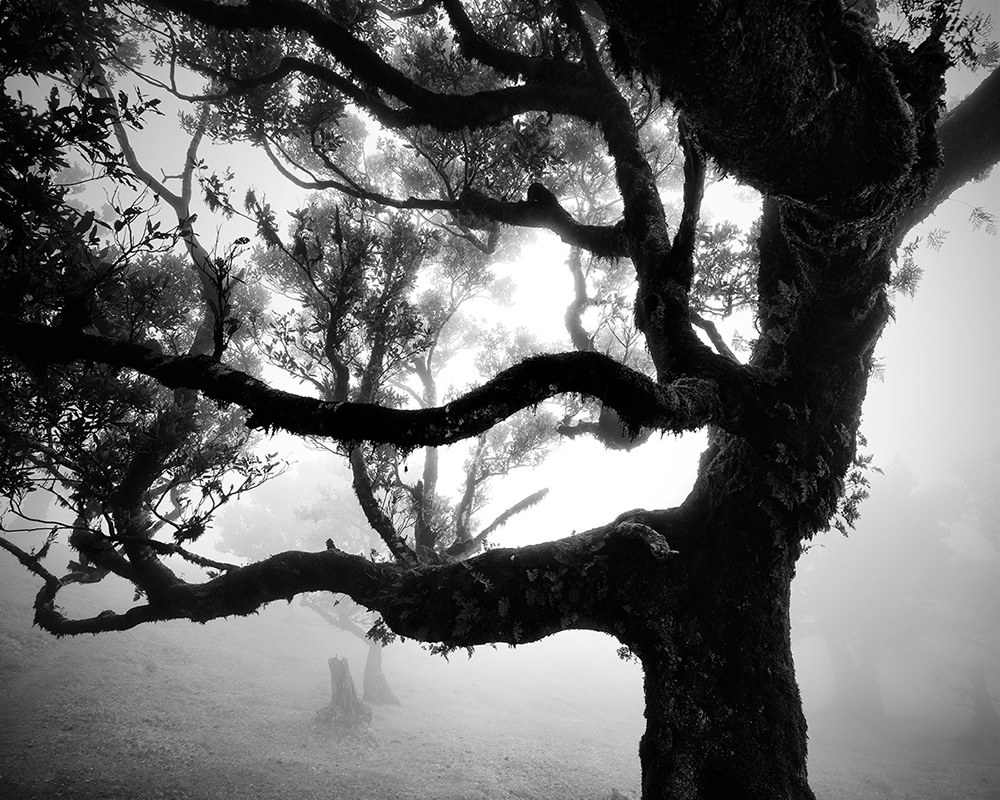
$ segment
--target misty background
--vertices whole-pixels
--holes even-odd
[[[314,716],[331,696],[327,658],[345,655],[360,689],[369,645],[298,602],[274,604],[255,617],[197,625],[175,622],[97,637],[57,640],[30,627],[36,580],[3,552],[0,565],[0,796],[117,797],[143,786],[142,797],[274,797],[607,798],[613,789],[636,797],[643,702],[641,667],[618,656],[618,644],[602,634],[565,633],[536,644],[434,655],[413,642],[394,642],[383,651],[383,671],[401,705],[375,706],[371,729],[356,739],[335,738],[314,727]],[[811,735],[810,775],[819,798],[1000,797],[1000,511],[1000,367],[996,310],[1000,305],[1000,245],[996,236],[969,221],[972,208],[1000,209],[1000,175],[988,179],[962,188],[916,234],[948,231],[939,250],[923,244],[916,258],[924,273],[915,298],[896,297],[896,319],[878,346],[884,375],[871,383],[862,429],[872,461],[870,493],[854,531],[820,533],[799,564],[792,605],[796,666]],[[540,487],[550,490],[543,504],[515,518],[493,538],[497,546],[519,546],[604,524],[627,508],[671,506],[687,496],[704,437],[656,437],[633,453],[609,453],[589,439],[566,441],[538,468],[511,474],[493,493],[498,510]],[[262,444],[290,458],[289,470],[220,515],[210,543],[222,560],[241,560],[296,547],[319,550],[327,537],[363,552],[368,544],[343,466],[282,436]],[[573,294],[563,250],[544,238],[508,271],[516,283],[514,309],[544,340],[565,336],[561,317]],[[706,195],[707,222],[731,219],[746,227],[758,208],[753,193],[721,183]],[[131,592],[106,580],[98,586],[67,587],[61,596],[73,616],[131,603]],[[145,146],[180,149],[169,118]],[[979,79],[957,75],[949,92],[960,97]],[[56,546],[47,563],[61,567],[72,555]],[[114,764],[118,778],[101,777]]]

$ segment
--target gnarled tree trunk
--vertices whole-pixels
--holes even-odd
[[[640,745],[644,800],[814,800],[806,772],[807,731],[794,671],[790,631],[790,587],[799,550],[797,542],[758,506],[759,482],[764,479],[752,454],[736,442],[716,441],[705,456],[699,488],[674,516],[661,520],[648,516],[642,521],[662,530],[675,553],[647,572],[637,566],[634,577],[621,591],[621,601],[629,602],[621,625],[614,631],[641,659],[644,669],[647,726]]]

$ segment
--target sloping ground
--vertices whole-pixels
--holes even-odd
[[[585,636],[562,637],[518,650],[480,648],[471,660],[457,652],[448,663],[408,643],[387,649],[384,669],[403,706],[377,708],[369,734],[349,739],[313,725],[314,714],[329,701],[328,657],[347,654],[359,682],[365,644],[336,633],[305,608],[277,604],[255,617],[196,626],[188,623],[160,624],[121,634],[58,640],[30,627],[30,603],[37,584],[4,554],[0,554],[0,798],[134,798],[138,800],[320,800],[607,800],[614,788],[630,797],[638,797],[637,743],[642,730],[641,676],[637,667],[617,661],[612,643]],[[821,728],[812,736],[811,775],[819,800],[1000,800],[1000,770],[995,752],[972,752],[907,725],[865,733]],[[129,596],[113,598],[105,594],[93,609],[123,606]]]
[[[483,648],[470,660],[460,651],[447,662],[410,644],[392,646],[385,653],[385,672],[404,705],[377,708],[369,735],[353,740],[313,726],[314,713],[329,701],[328,657],[346,654],[360,683],[365,644],[338,634],[307,609],[277,604],[258,616],[197,626],[189,623],[160,624],[121,634],[58,640],[30,627],[30,601],[36,585],[0,562],[0,798],[273,798],[277,800],[411,798],[490,800],[501,798],[608,798],[613,788],[637,795],[638,774],[637,743],[642,724],[638,668],[619,662],[609,641],[600,656],[564,653],[548,644],[514,651]],[[123,605],[127,597],[94,608]]]
[[[880,725],[849,727],[824,718],[810,721],[810,779],[818,800],[1000,800],[1000,748],[996,742],[972,745],[963,741],[956,730],[942,731],[941,725],[925,720],[890,720]]]

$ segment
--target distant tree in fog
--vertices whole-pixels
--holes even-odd
[[[298,468],[288,477],[300,478],[292,488],[288,479],[274,483],[253,493],[249,501],[228,506],[214,519],[219,533],[219,549],[250,560],[259,560],[275,553],[293,549],[313,550],[322,549],[330,528],[336,528],[342,543],[359,552],[372,552],[385,549],[368,524],[349,487],[347,475],[339,476],[343,484],[338,487],[329,470],[324,470],[326,480],[322,486],[302,479],[309,470],[316,468],[316,461]],[[336,628],[360,639],[367,644],[367,655],[363,675],[363,700],[374,703],[399,703],[382,669],[382,642],[368,636],[379,616],[358,604],[346,595],[315,592],[299,595],[299,602]]]
[[[885,714],[878,667],[887,653],[916,650],[919,639],[926,631],[927,615],[947,577],[942,567],[953,555],[946,543],[947,529],[934,495],[918,491],[912,476],[898,463],[888,468],[885,475],[873,478],[873,497],[865,502],[863,517],[847,542],[818,543],[805,560],[793,588],[794,630],[801,636],[820,636],[824,641],[834,675],[832,709],[845,716],[879,718]],[[899,564],[899,569],[886,570],[885,564]]]
[[[272,213],[252,197],[249,209],[268,246],[256,252],[256,266],[268,275],[279,293],[294,302],[290,310],[276,315],[261,346],[268,360],[330,403],[348,402],[398,408],[411,401],[424,408],[434,408],[449,385],[441,380],[451,361],[470,350],[480,357],[477,365],[495,373],[517,360],[534,343],[526,334],[514,335],[500,327],[478,331],[464,314],[470,302],[502,295],[505,283],[496,279],[490,266],[497,255],[496,224],[481,242],[472,231],[453,229],[445,218],[423,227],[413,215],[375,205],[372,201],[324,195],[292,213],[293,221],[286,243],[275,227]],[[487,544],[489,534],[515,514],[542,498],[537,492],[502,512],[479,532],[475,520],[485,504],[490,483],[517,468],[539,463],[555,435],[549,413],[539,410],[505,419],[472,440],[456,501],[440,488],[440,448],[427,445],[419,465],[408,451],[379,444],[312,438],[310,443],[344,457],[350,466],[354,492],[370,526],[395,560],[410,567],[419,561],[469,557]],[[393,155],[393,148],[378,167],[367,162],[367,179],[389,182],[415,167]],[[361,160],[365,130],[347,120],[342,160]]]
[[[960,527],[975,541],[995,547],[995,502],[983,491],[996,477],[996,453],[976,463],[959,465],[958,480],[929,487],[918,485],[902,464],[889,465],[884,476],[873,478],[873,496],[865,505],[863,518],[848,542],[819,543],[805,560],[793,589],[794,629],[800,637],[817,636],[823,638],[833,671],[832,711],[860,720],[880,718],[886,713],[881,690],[894,662],[906,661],[924,672],[929,686],[933,678],[949,700],[960,700],[974,712],[972,729],[985,733],[995,728],[996,710],[984,698],[1000,664],[995,618],[1000,609],[1000,551],[991,555],[963,552],[963,541],[953,537]]]
[[[5,91],[0,109],[0,342],[8,378],[0,392],[5,424],[4,489],[16,503],[40,468],[117,436],[139,445],[107,460],[105,483],[75,487],[74,501],[90,514],[90,496],[134,497],[114,526],[89,526],[79,554],[133,584],[146,601],[124,612],[71,620],[55,603],[62,582],[35,555],[0,537],[1,545],[46,582],[36,601],[36,622],[56,635],[121,630],[149,621],[184,618],[202,622],[315,591],[342,593],[380,614],[388,630],[445,648],[530,642],[569,628],[609,632],[644,664],[647,727],[640,746],[643,798],[813,798],[806,776],[806,735],[789,643],[789,588],[802,547],[838,517],[850,524],[864,491],[855,442],[875,345],[892,312],[887,292],[904,237],[958,187],[988,171],[1000,157],[1000,71],[942,117],[943,75],[954,63],[992,63],[996,51],[982,48],[984,21],[962,16],[951,0],[899,2],[900,23],[880,29],[872,3],[654,2],[387,2],[120,0],[17,0],[0,5]],[[214,334],[207,350],[179,349],[136,316],[135,277],[158,234],[126,212],[114,226],[134,243],[121,257],[107,244],[112,231],[70,207],[56,177],[70,150],[118,185],[135,181],[107,141],[114,116],[141,125],[146,101],[119,94],[116,110],[94,77],[93,60],[132,63],[120,53],[135,35],[166,90],[180,65],[205,77],[198,99],[214,104],[207,136],[253,142],[296,184],[340,193],[294,214],[290,233],[257,192],[232,202],[227,175],[202,175],[209,207],[255,220],[264,251],[256,281],[291,290],[297,305],[285,328],[251,327],[258,348],[315,389],[309,398],[275,389],[233,359],[225,297],[195,293]],[[571,397],[563,434],[592,433],[613,447],[659,432],[708,431],[708,444],[688,499],[675,509],[629,510],[588,530],[534,546],[480,552],[460,503],[449,513],[427,484],[395,477],[403,453],[463,442],[491,442],[518,413],[530,420],[511,429],[546,439],[545,403]],[[218,563],[203,581],[184,580],[161,558],[180,547],[143,522],[170,449],[184,474],[198,475],[204,450],[176,437],[222,424],[244,408],[248,426],[324,441],[351,460],[357,497],[392,559],[346,552],[334,527],[322,552],[282,552],[239,567]],[[443,397],[402,396],[435,334],[420,291],[443,285],[434,270],[448,266],[437,231],[467,243],[452,266],[470,265],[509,233],[500,226],[544,228],[598,259],[575,296],[587,313],[565,313],[574,349],[503,359],[485,330],[477,334],[485,369],[478,386]],[[722,259],[698,219],[709,166],[761,191],[764,209],[756,235]],[[757,334],[744,364],[708,324],[736,302],[755,307]],[[33,110],[10,91],[8,79],[47,75],[62,83],[47,105]],[[678,204],[668,205],[656,130],[680,146]],[[628,265],[630,303],[603,264]],[[614,189],[604,216],[588,216],[580,206],[608,202],[588,187]],[[358,139],[348,127],[362,114],[382,133]],[[83,388],[109,379],[123,387],[92,397]],[[162,291],[149,301],[157,314],[175,301]],[[186,523],[175,539],[196,539],[202,528]],[[97,279],[113,263],[115,293]],[[200,489],[211,502],[216,482]]]
[[[967,740],[974,742],[988,742],[992,748],[1000,737],[1000,627],[996,624],[1000,616],[1000,500],[996,490],[1000,482],[1000,452],[992,450],[955,463],[955,471],[961,483],[953,488],[952,502],[946,508],[957,534],[974,535],[971,543],[964,541],[966,548],[981,544],[986,552],[958,553],[948,562],[944,583],[946,590],[938,600],[937,611],[931,618],[954,642],[951,654],[939,659],[935,678],[945,695],[973,713]]]

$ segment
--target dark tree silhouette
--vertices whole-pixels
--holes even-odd
[[[37,624],[58,635],[117,630],[175,617],[198,621],[252,612],[265,603],[313,591],[343,592],[373,610],[398,634],[451,647],[493,642],[522,643],[572,628],[608,632],[644,664],[647,728],[640,745],[643,798],[813,798],[806,776],[806,735],[789,643],[789,588],[803,543],[828,526],[839,509],[854,513],[849,476],[875,344],[892,311],[887,296],[893,262],[905,233],[958,187],[1000,160],[1000,73],[994,72],[950,113],[942,116],[943,75],[957,58],[973,60],[978,23],[958,17],[954,2],[900,2],[912,33],[908,42],[873,27],[872,3],[685,0],[681,2],[434,2],[422,3],[172,0],[135,4],[64,2],[41,22],[89,39],[91,49],[59,47],[55,34],[27,70],[77,76],[86,53],[109,44],[92,34],[109,20],[140,21],[157,34],[156,59],[201,71],[221,120],[214,136],[251,139],[299,181],[393,208],[448,215],[472,235],[498,224],[549,228],[568,243],[606,258],[629,259],[637,286],[633,320],[648,349],[651,375],[593,348],[526,358],[440,406],[412,409],[342,398],[318,399],[283,392],[209,354],[171,355],[141,339],[123,340],[38,310],[28,290],[5,292],[0,328],[5,357],[33,365],[91,364],[129,371],[248,410],[250,427],[409,450],[477,437],[509,416],[559,394],[578,393],[614,410],[624,432],[708,430],[709,442],[689,497],[677,508],[628,511],[587,531],[521,549],[494,549],[463,561],[427,556],[381,563],[337,549],[335,530],[325,552],[284,552],[196,583],[159,568],[156,547],[136,543],[123,557],[143,566],[130,573],[147,601],[124,612],[71,620],[54,603],[61,583],[31,555],[2,542],[46,582],[36,601]],[[763,193],[755,288],[759,335],[747,364],[704,343],[691,321],[707,304],[694,291],[700,277],[696,236],[706,159]],[[337,122],[348,105],[464,169],[439,192],[431,181],[415,182],[399,195],[337,165]],[[622,208],[614,223],[587,225],[561,204],[562,186],[546,184],[556,155],[544,145],[548,118],[580,120],[602,137]],[[669,221],[632,101],[643,89],[681,115],[685,161],[684,206],[675,224]],[[5,254],[55,268],[38,250],[19,250],[8,236]],[[3,220],[28,245],[31,220]],[[67,245],[60,250],[69,265],[86,254]],[[71,242],[75,226],[55,220],[64,242]],[[506,170],[525,165],[525,172],[505,181]],[[67,136],[100,138],[89,128]]]

